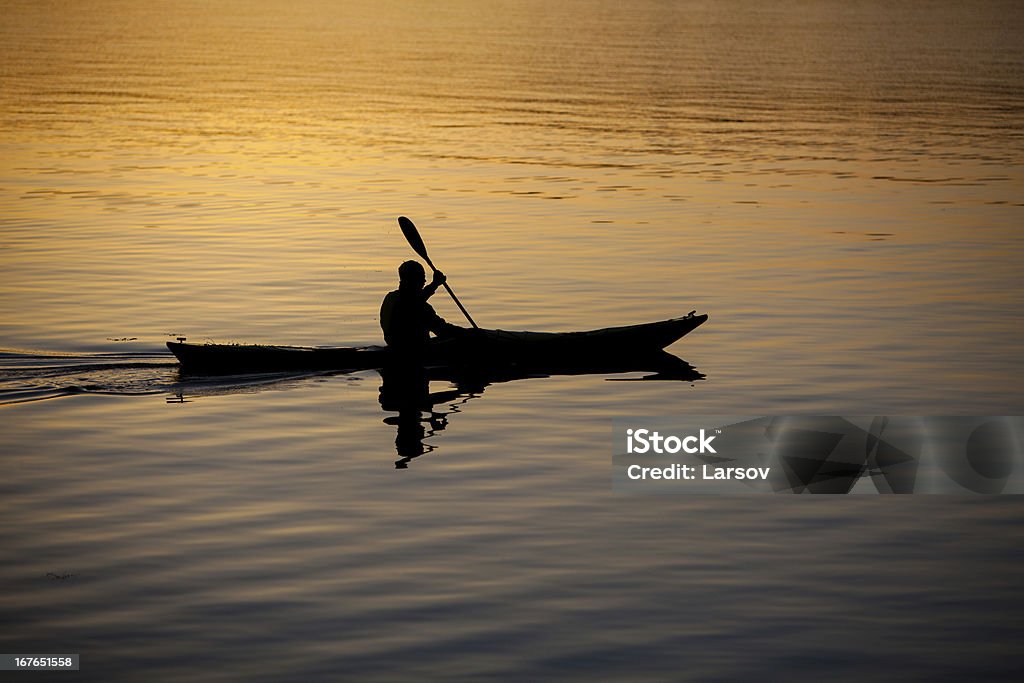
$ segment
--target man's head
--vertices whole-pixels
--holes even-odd
[[[421,289],[425,283],[425,271],[422,265],[418,261],[410,260],[401,264],[398,269],[400,281],[400,289],[411,288]]]

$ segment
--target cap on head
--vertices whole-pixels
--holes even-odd
[[[425,280],[425,271],[422,265],[418,261],[410,260],[401,264],[398,269],[399,276],[401,282],[405,282],[422,284]]]

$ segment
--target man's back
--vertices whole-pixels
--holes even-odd
[[[380,322],[386,343],[390,346],[405,349],[422,347],[429,339],[429,331],[437,326],[439,318],[433,308],[418,291],[405,291],[398,289],[388,293],[382,303],[380,313]]]

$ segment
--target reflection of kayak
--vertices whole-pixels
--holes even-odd
[[[665,348],[706,321],[707,315],[691,315],[685,317],[651,323],[580,332],[558,333],[530,332],[511,332],[500,330],[468,330],[458,337],[431,341],[424,362],[430,364],[502,366],[509,364],[592,364],[598,360],[611,361],[626,355],[652,354]],[[352,347],[307,347],[219,344],[194,344],[168,341],[167,345],[186,371],[214,374],[228,374],[236,372],[276,372],[298,370],[358,370],[382,367],[395,359],[392,350],[378,346]]]
[[[487,385],[529,379],[557,376],[596,374],[649,373],[641,377],[628,378],[633,381],[665,380],[672,381],[692,381],[704,379],[705,375],[684,360],[664,350],[638,353],[607,360],[565,359],[546,362],[528,360],[500,365],[439,365],[422,368],[424,374],[429,381],[446,381],[467,390],[480,390]],[[393,373],[416,372],[401,364],[378,369],[383,376],[389,369]]]

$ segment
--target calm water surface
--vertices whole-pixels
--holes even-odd
[[[0,651],[81,652],[83,676],[97,680],[280,680],[516,677],[725,679],[767,672],[787,680],[862,679],[872,670],[923,681],[953,675],[1007,676],[1019,662],[1023,505],[1014,497],[814,500],[613,496],[610,489],[610,418],[627,414],[1021,414],[1024,403],[1024,290],[1019,272],[1024,250],[1024,12],[1017,3],[749,2],[264,2],[38,2],[7,5],[0,23],[0,444],[6,476],[0,482]],[[318,344],[378,342],[377,307],[409,252],[394,217],[413,217],[462,300],[482,326],[542,330],[583,329],[709,312],[710,322],[671,349],[707,377],[693,382],[621,382],[602,375],[498,383],[439,404],[420,458],[400,460],[375,373],[201,380],[180,377],[162,342],[171,339]],[[438,296],[439,313],[458,322],[458,309]]]

